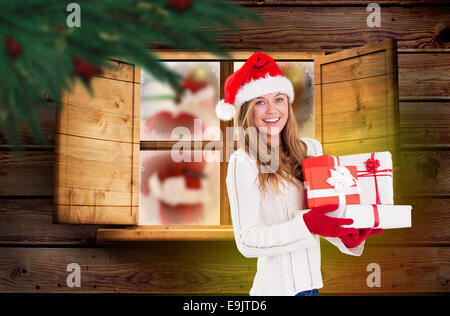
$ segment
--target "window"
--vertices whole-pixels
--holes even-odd
[[[63,97],[64,108],[57,121],[55,197],[55,218],[57,222],[84,224],[104,224],[129,225],[125,228],[100,228],[97,237],[100,241],[156,240],[231,240],[233,236],[226,186],[227,157],[232,151],[210,149],[206,144],[217,143],[217,148],[236,147],[236,142],[224,131],[234,123],[220,121],[210,114],[218,100],[223,98],[223,88],[226,78],[244,62],[253,52],[233,52],[233,60],[224,60],[208,53],[172,52],[156,52],[162,60],[182,74],[191,88],[191,94],[178,96],[144,73],[142,84],[140,67],[115,60],[117,69],[106,73],[93,81],[95,96],[89,96],[81,85]],[[396,166],[398,145],[398,108],[396,46],[395,41],[389,40],[332,54],[295,52],[269,52],[293,83],[298,95],[304,96],[295,100],[296,114],[300,126],[299,135],[318,139],[322,143],[325,154],[346,154],[362,152],[390,150]],[[220,128],[221,136],[200,132],[203,141],[199,141],[195,133],[183,141],[193,149],[188,155],[205,152],[211,155],[221,155],[222,162],[181,163],[177,166],[167,158],[175,141],[168,138],[166,127],[181,125],[191,129],[192,121],[199,115],[206,118],[201,131],[211,126]],[[192,193],[190,205],[177,205],[182,199],[169,195],[176,190],[184,194]],[[210,186],[209,205],[194,191],[205,186]],[[296,85],[296,81],[305,83],[307,91],[299,91],[303,85]],[[177,115],[184,111],[193,115]]]
[[[181,225],[185,224],[220,225],[220,151],[203,150],[207,142],[220,142],[220,121],[215,115],[214,110],[220,96],[220,61],[201,61],[163,61],[167,66],[183,77],[183,85],[186,89],[183,94],[178,94],[167,85],[143,70],[141,88],[140,165],[140,186],[139,225]],[[193,149],[178,153],[173,146],[178,137],[183,135],[183,140]],[[171,137],[171,133],[177,133],[177,128],[180,133]],[[193,150],[196,145],[201,147]],[[177,155],[173,160],[172,154]]]

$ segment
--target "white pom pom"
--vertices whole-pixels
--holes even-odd
[[[236,110],[234,105],[227,103],[224,102],[224,98],[217,103],[217,104],[215,108],[215,112],[217,117],[224,121],[228,121],[234,118]]]

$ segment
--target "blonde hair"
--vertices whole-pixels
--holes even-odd
[[[256,159],[258,169],[259,187],[265,195],[270,186],[276,193],[279,193],[279,184],[285,180],[293,183],[301,190],[299,181],[303,181],[302,161],[307,158],[311,157],[303,149],[301,145],[302,142],[297,135],[297,123],[295,119],[293,110],[291,105],[289,105],[289,111],[287,121],[284,127],[280,133],[280,146],[275,148],[279,157],[279,161],[278,168],[270,171],[272,172],[261,172],[262,165],[270,169],[270,165],[265,162],[270,160],[264,154],[266,151],[270,156],[271,152],[270,145],[267,143],[266,138],[262,134],[263,143],[258,142],[255,144],[247,132],[239,136],[243,141],[246,153],[252,156]],[[238,107],[235,119],[235,126],[240,127],[238,131],[246,131],[250,127],[254,127],[253,108],[256,103],[256,97]],[[267,150],[259,150],[264,146],[266,146]]]

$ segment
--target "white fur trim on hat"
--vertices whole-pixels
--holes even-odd
[[[253,79],[246,84],[240,87],[236,94],[235,98],[235,102],[236,106],[240,106],[244,103],[257,97],[259,97],[265,94],[277,92],[285,93],[289,99],[289,103],[292,103],[294,99],[294,88],[291,82],[287,77],[279,75],[277,76],[271,76],[268,72],[265,77],[257,79]]]
[[[215,112],[217,117],[221,119],[221,120],[228,121],[234,118],[236,110],[233,104],[225,103],[223,98],[217,104],[215,108]]]

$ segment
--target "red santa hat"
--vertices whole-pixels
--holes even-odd
[[[263,95],[269,93],[279,92],[284,93],[288,96],[289,104],[292,104],[294,97],[294,89],[290,80],[284,76],[274,60],[267,54],[260,52],[256,52],[250,56],[241,68],[228,77],[225,83],[224,91],[225,97],[217,103],[215,110],[217,116],[222,120],[227,121],[234,118],[236,111],[235,106],[240,106],[244,103],[252,99]]]

